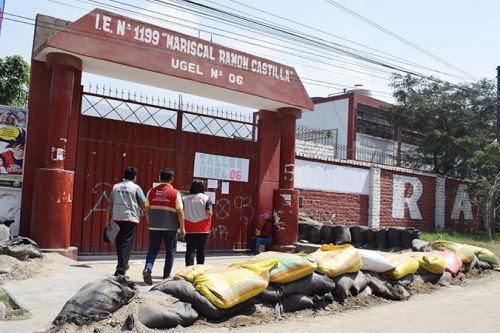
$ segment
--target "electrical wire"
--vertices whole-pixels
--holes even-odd
[[[475,80],[475,77],[459,68],[447,61],[437,56],[426,50],[414,43],[402,37],[371,20],[344,6],[332,0],[324,0],[328,3],[355,17],[398,40],[409,46],[430,57],[451,68],[464,75],[466,75]]]

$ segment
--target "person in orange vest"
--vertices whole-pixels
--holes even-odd
[[[175,175],[173,170],[164,167],[160,172],[160,185],[154,187],[150,189],[146,197],[146,204],[145,213],[148,217],[149,228],[149,248],[143,273],[144,282],[151,285],[153,283],[151,274],[155,260],[158,254],[162,240],[164,242],[166,251],[164,268],[163,273],[163,280],[170,276],[176,251],[177,239],[177,232],[184,238],[185,232],[183,204],[180,193],[172,184],[174,180]]]
[[[186,266],[190,266],[194,264],[194,258],[196,252],[196,263],[199,265],[205,263],[205,246],[211,227],[211,222],[213,213],[211,200],[204,192],[204,186],[203,182],[197,181],[194,180],[190,188],[189,195],[185,196],[183,201],[185,214],[186,242],[186,249],[185,260]]]

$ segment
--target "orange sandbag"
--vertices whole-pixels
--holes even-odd
[[[322,245],[320,249],[308,255],[307,258],[314,259],[317,263],[317,270],[330,277],[335,277],[347,273],[359,272],[362,263],[361,256],[358,250],[348,243],[344,245],[337,246],[331,245]]]

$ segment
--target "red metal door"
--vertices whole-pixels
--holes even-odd
[[[215,192],[214,218],[208,244],[209,250],[231,250],[248,248],[249,237],[254,227],[257,195],[257,169],[258,143],[254,140],[256,124],[252,121],[230,119],[214,112],[210,115],[167,107],[122,100],[112,97],[84,93],[82,111],[79,123],[77,156],[72,223],[72,245],[77,246],[81,254],[104,253],[114,252],[114,248],[102,241],[102,234],[104,227],[108,196],[113,184],[121,180],[123,171],[128,166],[136,166],[139,170],[138,183],[146,193],[158,179],[159,170],[164,167],[173,168],[176,172],[176,181],[174,186],[182,190],[188,190],[193,177],[194,158],[196,152],[250,159],[249,182],[229,182],[229,194],[221,195],[221,180]],[[138,228],[135,243],[134,252],[148,251],[147,226],[142,221]],[[233,132],[242,126],[250,130],[245,141]],[[223,129],[231,123],[233,131]]]

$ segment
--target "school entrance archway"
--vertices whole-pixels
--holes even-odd
[[[29,106],[31,116],[27,147],[22,205],[21,232],[37,240],[42,248],[67,250],[76,245],[84,253],[108,252],[110,248],[101,244],[101,238],[107,186],[120,179],[123,167],[132,164],[140,168],[140,185],[144,188],[151,187],[160,167],[170,166],[177,170],[177,187],[186,188],[193,177],[217,180],[216,218],[210,248],[215,249],[245,249],[258,214],[273,211],[279,219],[274,242],[279,246],[290,246],[297,238],[298,193],[293,188],[295,148],[295,121],[302,111],[312,110],[313,105],[294,69],[265,59],[102,10],[96,9],[72,23],[38,15],[33,49]],[[123,113],[123,106],[133,104],[129,98],[91,93],[83,94],[81,86],[82,71],[211,98],[260,110],[254,120],[240,121],[215,114],[201,114],[195,110],[135,101],[138,110],[148,110],[145,119],[130,123]],[[237,133],[226,137],[216,136],[226,126],[236,128],[250,128],[250,137],[246,140]],[[210,173],[204,173],[194,166],[205,162],[218,163]],[[234,179],[238,171],[235,165],[247,165],[248,178]],[[103,117],[99,110],[102,105],[116,113],[114,120]],[[145,250],[144,233],[140,233],[135,250]],[[90,105],[98,114],[89,115],[82,112]],[[201,122],[207,131],[189,130],[189,126],[199,128]],[[222,181],[229,183],[229,194],[222,190]],[[166,122],[155,120],[154,115],[166,117]],[[223,127],[214,134],[213,123]]]

